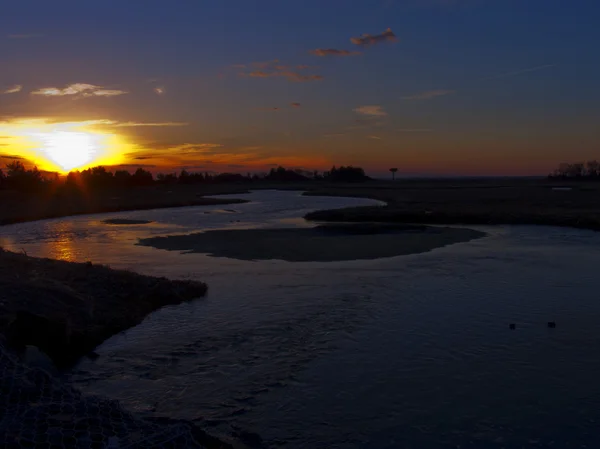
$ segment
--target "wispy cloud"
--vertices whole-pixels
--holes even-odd
[[[278,111],[281,109],[278,107],[260,107],[262,108],[258,108],[255,110],[264,111]]]
[[[49,97],[70,96],[80,95],[84,97],[91,97],[95,96],[104,97],[117,96],[127,94],[128,92],[123,90],[109,89],[105,89],[101,86],[83,83],[74,83],[63,88],[51,87],[46,87],[35,90],[31,92],[32,95],[36,95]]]
[[[21,92],[23,86],[21,85],[14,85],[4,90],[0,90],[0,94],[6,95],[8,94],[12,94],[16,93]]]
[[[152,90],[158,95],[162,95],[166,94],[166,89],[163,87],[156,87]]]
[[[290,104],[292,107],[293,108],[299,108],[301,107],[301,103],[295,102],[294,102]]]
[[[249,66],[255,68],[248,72],[239,72],[240,76],[255,78],[264,78],[281,77],[293,82],[305,82],[322,80],[324,76],[313,74],[307,74],[299,73],[300,70],[304,70],[309,68],[309,66],[303,65],[297,65],[293,71],[289,66],[278,64],[279,60],[275,59],[275,60],[264,62],[255,62],[250,64]]]
[[[45,35],[41,34],[35,34],[31,33],[33,34],[11,34],[7,36],[9,40],[10,39],[16,40],[19,39],[29,39],[42,37]]]
[[[127,92],[122,90],[110,89],[100,89],[95,91],[88,95],[97,96],[102,96],[106,97],[123,95],[129,93]]]
[[[547,64],[545,65],[537,66],[529,68],[517,70],[496,75],[485,78],[486,79],[494,79],[510,77],[517,76],[523,74],[551,68],[556,67],[556,64]]]
[[[382,106],[376,105],[364,105],[366,106],[361,106],[354,109],[353,111],[357,113],[362,115],[375,117],[379,117],[388,116],[387,112],[384,111]]]
[[[364,34],[359,37],[352,37],[350,40],[353,44],[365,47],[381,43],[398,41],[397,37],[389,27],[383,33],[376,35]]]
[[[330,48],[317,48],[319,49],[310,50],[309,53],[321,57],[352,56],[361,54],[361,52],[357,51],[342,50]]]
[[[187,126],[190,124],[186,122],[114,122],[114,127],[178,127]]]
[[[377,140],[384,140],[380,137],[375,135],[371,135],[366,137],[370,138],[368,139]]]
[[[410,96],[402,97],[405,100],[425,100],[432,99],[438,97],[447,95],[452,94],[456,91],[452,90],[443,90],[433,90],[421,92]]]
[[[298,82],[319,81],[324,79],[324,77],[320,75],[305,75],[295,72],[289,71],[280,73],[282,74],[280,75],[286,77],[289,81]]]

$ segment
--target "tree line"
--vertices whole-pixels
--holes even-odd
[[[357,182],[364,181],[369,179],[362,168],[350,166],[332,167],[332,169],[323,173],[298,169],[289,169],[282,167],[272,168],[269,172],[260,174],[219,173],[199,172],[189,172],[183,169],[178,173],[159,173],[155,176],[149,171],[141,167],[136,169],[133,173],[127,170],[117,170],[113,173],[102,166],[98,166],[81,171],[72,171],[62,178],[56,173],[43,172],[34,167],[28,170],[22,162],[17,160],[6,165],[6,171],[0,170],[0,189],[7,189],[23,191],[38,191],[59,186],[66,188],[77,189],[83,187],[91,189],[121,188],[167,184],[248,183],[264,181],[283,182],[323,181],[338,182]]]
[[[585,179],[600,180],[600,163],[594,159],[586,162],[568,163],[561,163],[548,177],[552,179],[571,179],[575,180],[580,179]]]

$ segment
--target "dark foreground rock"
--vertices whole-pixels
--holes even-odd
[[[74,449],[93,448],[182,448],[231,449],[232,446],[213,437],[191,423],[166,419],[145,419],[125,411],[118,402],[96,397],[87,397],[42,369],[27,366],[8,350],[0,337],[0,447],[5,448],[45,447]]]
[[[68,367],[111,336],[138,324],[150,313],[166,305],[177,304],[204,296],[208,287],[203,282],[177,281],[141,275],[126,271],[113,270],[108,267],[89,263],[81,264],[30,257],[0,250],[0,333],[6,336],[8,344],[18,351],[24,350],[26,345],[36,346],[49,356],[59,368]]]

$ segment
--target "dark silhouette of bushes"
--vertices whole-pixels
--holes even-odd
[[[594,159],[586,162],[568,163],[561,163],[558,168],[551,173],[548,177],[552,179],[579,180],[600,180],[600,163]]]
[[[21,161],[17,160],[6,165],[7,172],[5,176],[3,172],[0,176],[0,185],[2,188],[32,192],[42,190],[48,182],[44,177],[37,167],[27,170]]]
[[[323,178],[328,181],[339,182],[359,182],[369,180],[370,178],[366,176],[366,175],[363,169],[359,167],[347,166],[342,166],[337,169],[334,165],[331,170],[324,173]]]
[[[281,166],[271,169],[267,174],[255,174],[223,173],[217,174],[182,171],[178,175],[174,173],[164,174],[160,173],[155,176],[150,172],[141,167],[132,173],[126,170],[117,170],[113,173],[102,166],[93,167],[82,171],[72,171],[65,177],[59,177],[57,173],[40,172],[37,168],[27,169],[21,161],[14,161],[6,166],[6,171],[0,170],[0,189],[9,189],[29,192],[48,191],[50,187],[61,190],[72,191],[118,189],[142,186],[179,184],[183,185],[194,184],[239,183],[279,182],[283,183],[290,182],[326,181],[333,182],[356,182],[368,180],[363,169],[359,167],[347,166],[335,167],[321,175],[316,171],[312,172],[298,169],[287,169]]]
[[[265,179],[271,181],[288,182],[305,181],[309,179],[298,171],[290,170],[280,166],[277,169],[273,168],[270,171],[265,177]]]

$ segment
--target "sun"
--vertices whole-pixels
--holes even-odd
[[[103,136],[91,133],[71,131],[53,131],[49,132],[39,133],[38,138],[43,145],[39,148],[48,158],[59,166],[64,171],[68,171],[85,166],[96,159],[103,146],[102,138]]]
[[[11,139],[9,147],[13,153],[28,160],[44,170],[66,173],[73,170],[79,170],[98,165],[117,165],[121,163],[131,146],[123,137],[109,131],[105,125],[111,121],[51,122],[46,119],[26,119],[9,122],[0,122],[0,135],[4,134]]]

